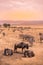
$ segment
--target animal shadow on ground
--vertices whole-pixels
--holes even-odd
[[[13,53],[18,54],[22,57],[25,58],[31,58],[35,56],[34,52],[32,51],[26,51],[22,53],[23,52],[18,52],[18,51]]]
[[[25,54],[21,52],[16,51],[18,52],[13,52],[19,54]]]
[[[13,53],[18,57],[22,58],[24,56],[24,52],[17,52],[19,51]]]

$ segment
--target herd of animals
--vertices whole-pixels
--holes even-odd
[[[14,51],[11,49],[7,49],[9,48],[4,49],[4,54],[5,56],[9,56],[10,54],[10,56],[14,54],[12,53],[17,53],[17,49],[20,48],[22,49],[22,53],[24,54],[24,58],[25,57],[29,56],[27,57],[33,57],[35,55],[33,51],[27,50],[29,49],[29,45],[23,42],[18,43],[20,44],[15,44],[14,47]],[[23,52],[23,49],[27,48],[25,49],[28,49]]]
[[[34,52],[30,50],[28,50],[30,46],[27,44],[23,42],[18,43],[20,44],[15,44],[14,47],[14,52],[12,49],[6,48],[4,50],[4,55],[6,56],[10,55],[10,56],[14,54],[12,53],[16,53],[18,48],[21,48],[22,50],[23,55],[24,53],[24,57],[28,57],[26,56],[31,57],[35,56]],[[31,42],[31,47],[33,45],[33,41],[35,41],[33,36],[20,35],[21,38],[22,36],[23,40],[26,39],[28,40],[29,39],[30,44]],[[39,33],[40,37],[40,42],[42,42],[43,38],[43,34],[41,33]],[[23,51],[26,47],[27,51],[26,49],[23,53]]]

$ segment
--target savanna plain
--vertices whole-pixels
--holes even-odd
[[[43,41],[42,39],[42,43],[40,43],[40,38],[39,33],[41,32],[43,35],[43,25],[12,25],[9,27],[0,26],[0,65],[43,65]],[[33,42],[33,46],[28,48],[30,49],[28,50],[32,50],[34,52],[35,56],[30,58],[28,57],[23,57],[24,55],[23,54],[15,53],[11,56],[4,56],[3,53],[5,48],[8,48],[13,50],[14,52],[14,44],[19,44],[17,43],[24,42],[30,44],[29,41],[24,40],[19,37],[20,33],[21,34],[31,35],[34,36],[35,40],[35,42]],[[22,50],[21,49],[17,49],[18,52],[22,52]],[[24,50],[25,50],[25,49],[24,48]]]

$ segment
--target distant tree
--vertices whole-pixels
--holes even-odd
[[[4,23],[3,26],[6,27],[10,27],[10,24]]]
[[[7,27],[7,24],[5,23],[2,25],[5,27]]]
[[[7,24],[8,27],[10,27],[10,24]]]

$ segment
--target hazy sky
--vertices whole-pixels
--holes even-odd
[[[43,0],[0,0],[0,20],[43,20]]]

